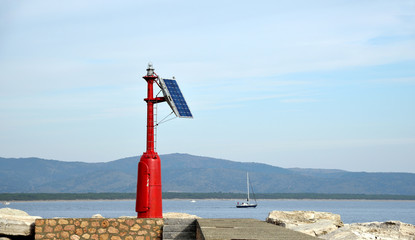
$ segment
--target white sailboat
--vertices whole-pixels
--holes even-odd
[[[258,205],[257,204],[255,197],[254,196],[255,203],[250,203],[250,185],[248,171],[247,174],[247,200],[248,201],[244,202],[239,203],[239,201],[236,206],[238,208],[254,208]]]

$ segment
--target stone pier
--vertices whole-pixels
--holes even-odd
[[[101,240],[119,240],[123,239],[128,240],[146,240],[161,239],[162,233],[162,228],[164,224],[163,219],[148,219],[126,218],[61,218],[57,219],[37,219],[35,222],[35,240],[67,239],[74,240],[84,239]]]

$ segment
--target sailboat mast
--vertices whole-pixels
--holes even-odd
[[[249,203],[249,176],[247,171],[247,200]]]

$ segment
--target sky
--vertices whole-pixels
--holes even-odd
[[[193,119],[175,118],[158,126],[157,133],[157,150],[158,154],[185,153],[243,162],[258,162],[286,168],[316,168],[374,172],[415,172],[415,0],[393,0],[272,1],[142,1],[24,0],[20,1],[2,0],[0,10],[0,157],[36,157],[66,161],[105,162],[142,154],[146,147],[146,83],[144,79],[148,62],[152,62],[157,75],[167,78],[175,76],[193,115]],[[169,115],[172,111],[166,103],[159,103],[157,114],[159,120]]]

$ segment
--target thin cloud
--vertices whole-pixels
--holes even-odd
[[[383,138],[379,139],[343,139],[321,140],[292,140],[276,141],[272,142],[273,146],[278,146],[278,151],[299,150],[322,149],[320,150],[329,149],[360,148],[370,147],[377,146],[383,146],[406,145],[415,145],[415,138],[389,138],[391,139]]]
[[[281,100],[281,102],[286,103],[310,103],[317,102],[320,100],[308,98],[294,98],[292,99],[285,99]]]
[[[387,78],[377,79],[367,80],[371,83],[375,83],[390,84],[415,84],[415,77],[403,77],[401,78]]]

